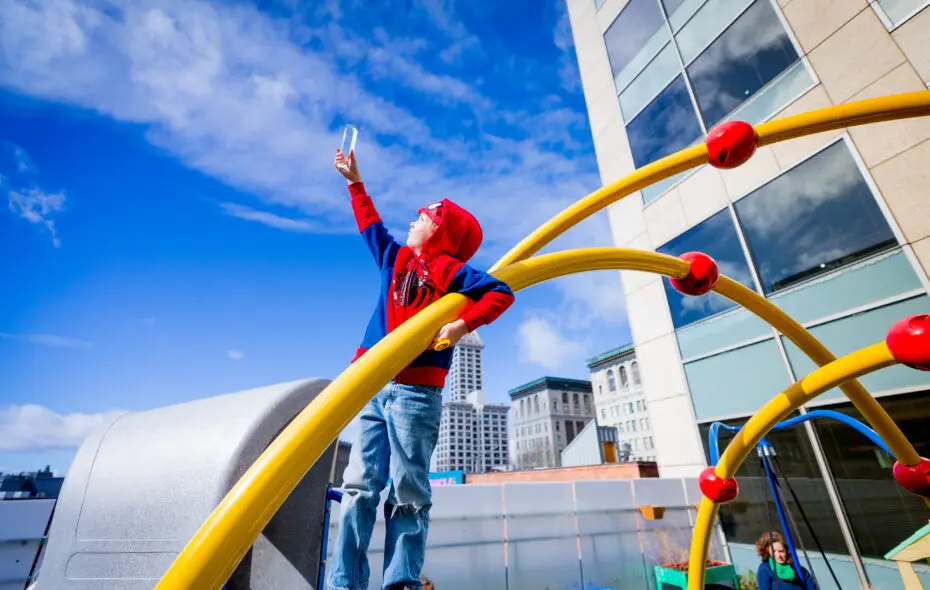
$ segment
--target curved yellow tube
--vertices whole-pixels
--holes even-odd
[[[818,395],[846,381],[897,363],[883,341],[840,358],[816,370],[774,397],[745,424],[728,445],[714,470],[715,474],[722,478],[732,477],[749,453],[772,427],[792,412]],[[718,506],[705,497],[700,505],[694,532],[689,563],[688,580],[688,590],[701,590],[704,586],[707,554],[714,517]]]
[[[735,281],[726,277],[721,277],[714,290],[724,296],[752,312],[783,334],[818,365],[822,367],[836,361],[836,357],[806,329],[774,304],[754,291]],[[888,445],[897,460],[906,465],[916,465],[920,459],[919,454],[887,413],[857,380],[849,380],[841,385],[841,389],[874,429]]]

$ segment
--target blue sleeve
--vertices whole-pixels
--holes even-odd
[[[382,222],[377,222],[370,225],[361,232],[361,235],[380,268],[384,268],[392,264],[395,260],[400,247],[384,226]]]
[[[464,263],[449,283],[448,292],[460,293],[476,301],[481,299],[486,293],[495,292],[513,297],[513,292],[507,284],[487,273],[473,268]]]

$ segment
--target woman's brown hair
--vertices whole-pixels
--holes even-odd
[[[755,545],[757,553],[762,560],[766,560],[772,556],[771,545],[776,542],[784,544],[784,538],[777,532],[766,532],[756,541]]]

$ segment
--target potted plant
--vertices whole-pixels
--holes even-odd
[[[686,589],[689,564],[689,556],[690,550],[670,541],[669,531],[654,531],[662,544],[662,563],[654,567],[657,588],[662,589],[669,586],[679,588]],[[705,572],[704,581],[705,585],[733,582],[738,590],[742,587],[734,565],[711,559],[707,559],[705,566]]]

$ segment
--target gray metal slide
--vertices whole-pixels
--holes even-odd
[[[66,478],[51,527],[49,542],[38,580],[37,590],[137,590],[152,589],[191,537],[234,484],[276,436],[330,381],[322,379],[309,379],[229,394],[121,416],[100,428],[84,441]],[[335,444],[324,453],[277,512],[226,585],[229,590],[316,589],[326,488],[333,476]]]

